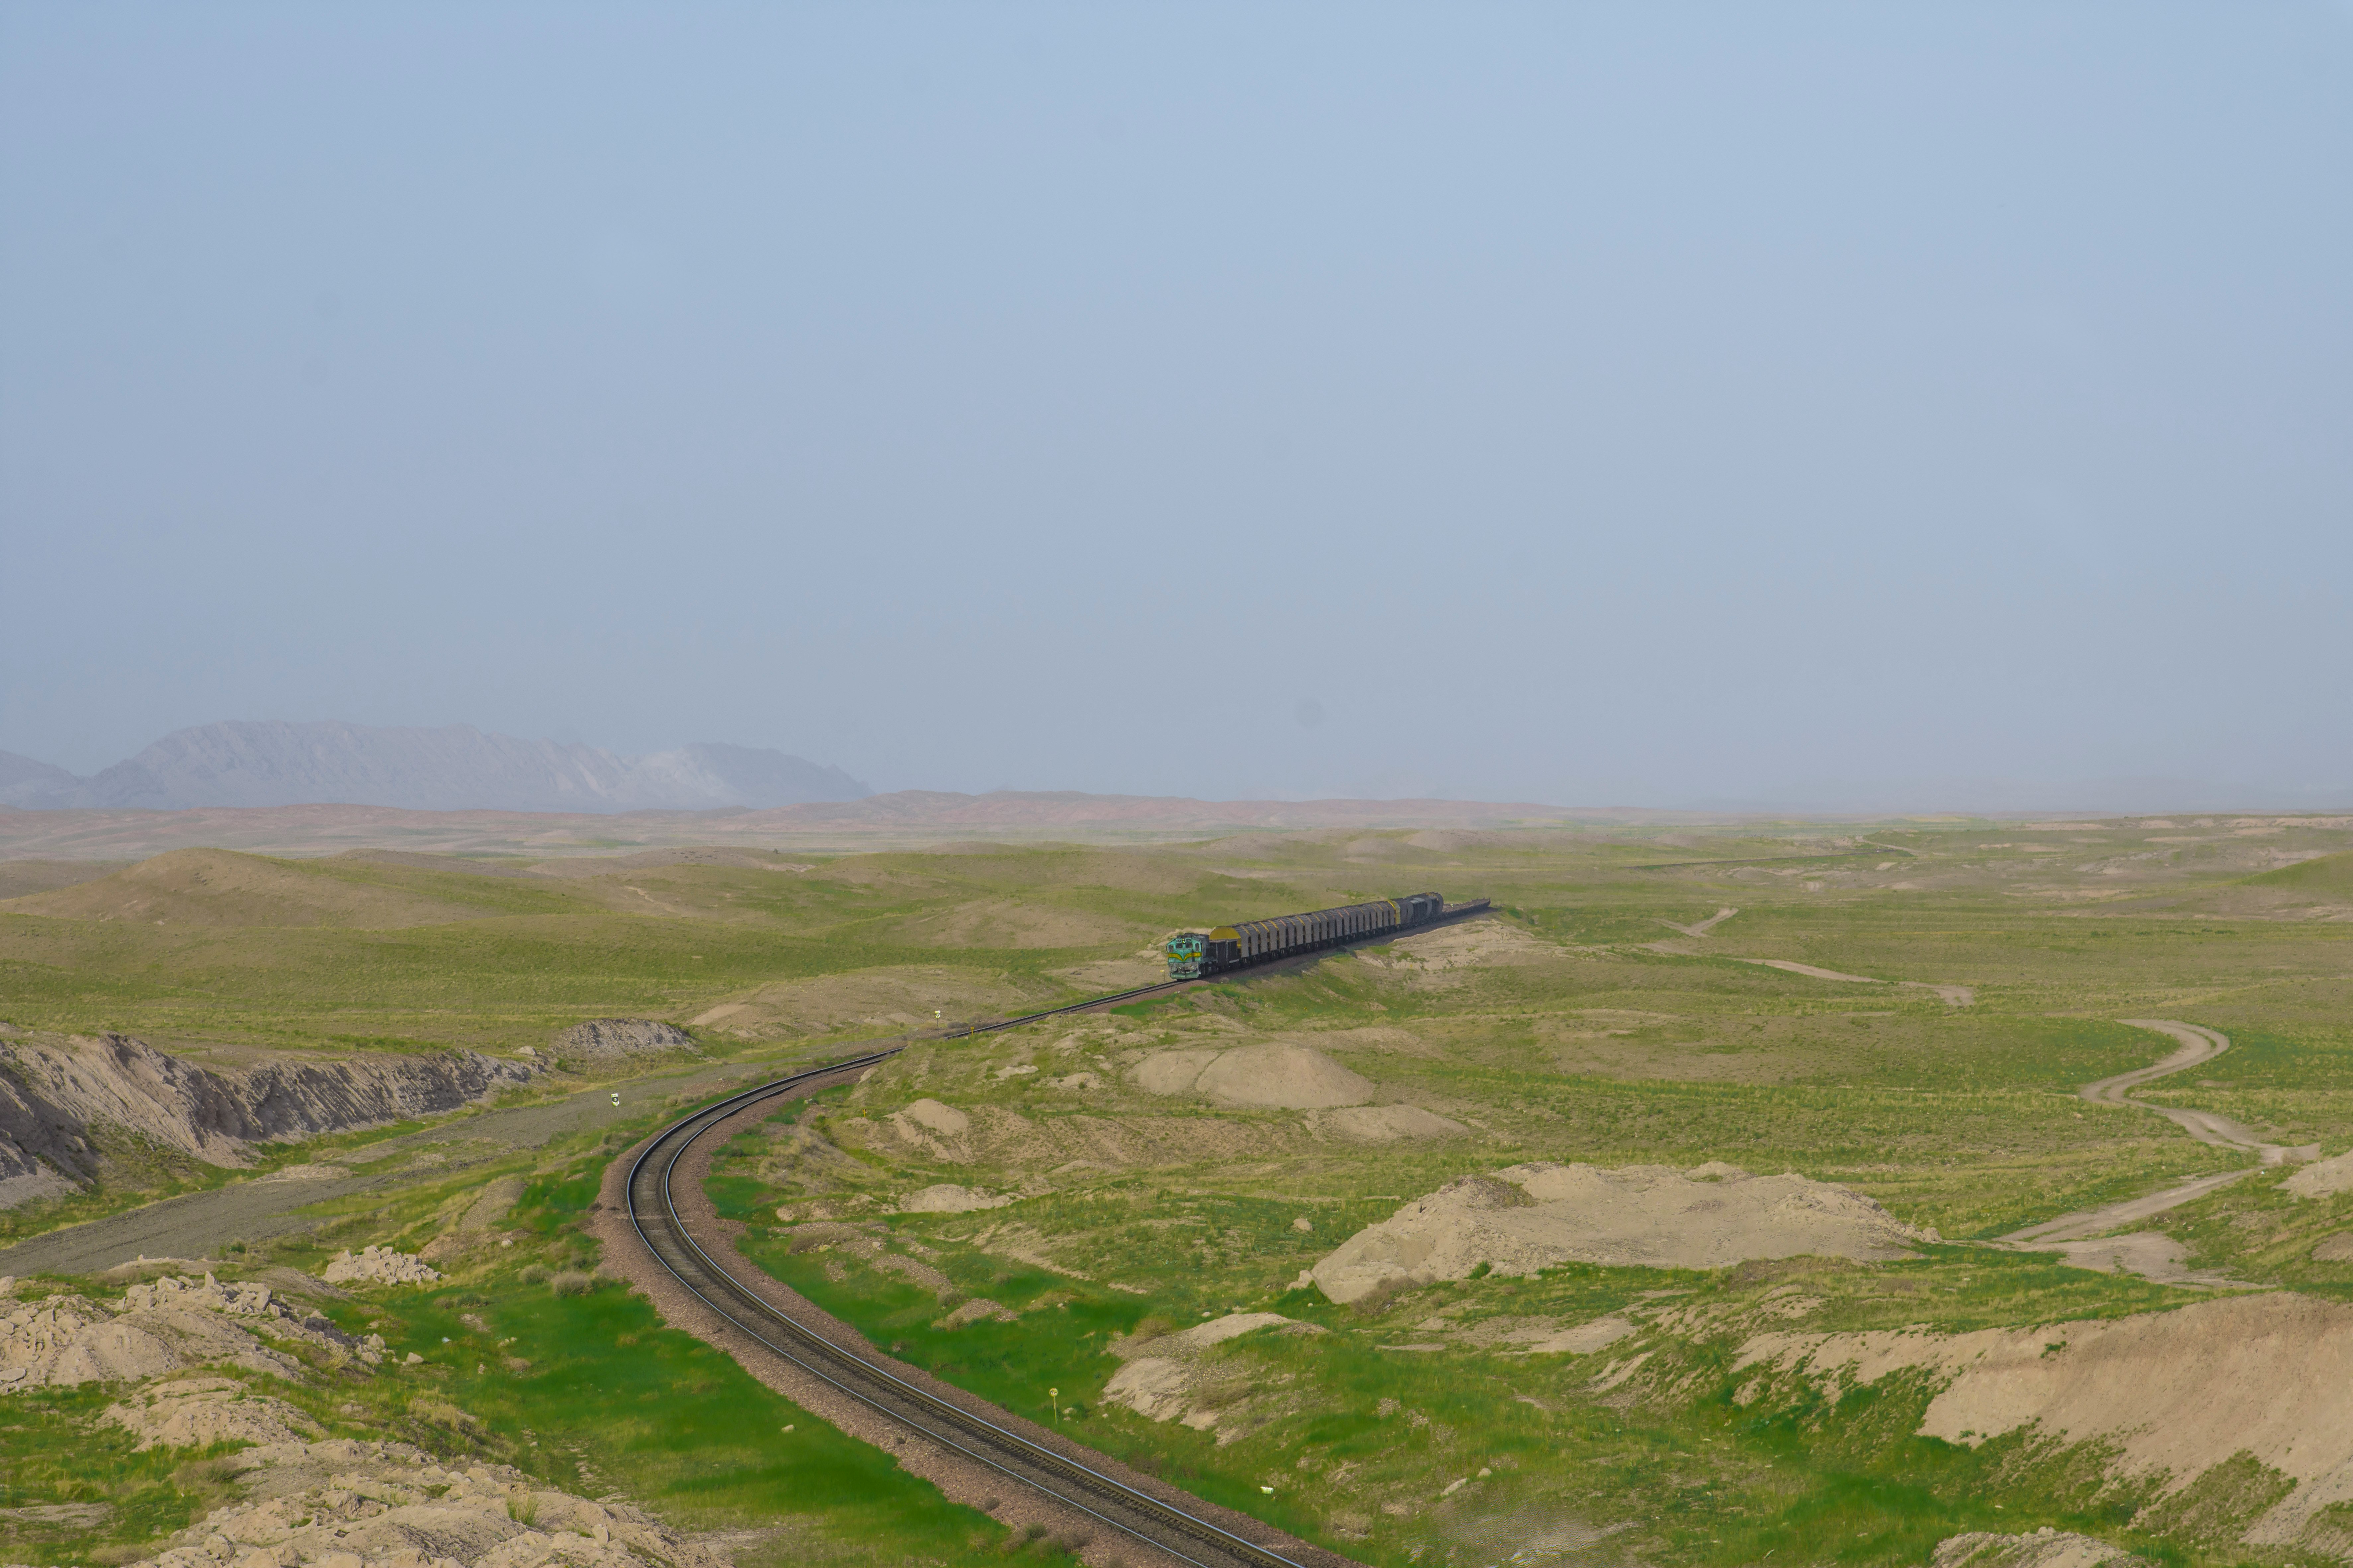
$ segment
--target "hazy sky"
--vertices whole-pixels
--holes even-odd
[[[2353,801],[2353,8],[2323,5],[689,5],[9,4],[0,24],[0,746],[90,773],[178,726],[235,717],[474,725],[640,751],[703,739],[786,748],[891,786],[1070,788],[1213,795],[1433,793],[1569,803],[1976,803],[1996,785],[2047,804],[2155,794]]]

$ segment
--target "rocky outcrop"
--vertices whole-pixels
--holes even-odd
[[[557,1039],[557,1049],[562,1056],[580,1058],[615,1058],[698,1049],[691,1037],[674,1025],[649,1019],[607,1018],[586,1021],[564,1032]]]
[[[326,1568],[381,1564],[424,1568],[726,1568],[726,1559],[626,1504],[596,1502],[552,1489],[515,1468],[470,1461],[443,1463],[425,1451],[399,1442],[334,1440],[312,1443],[280,1442],[248,1449],[231,1457],[241,1496],[174,1536],[152,1544],[141,1568],[220,1568],[227,1563],[311,1563]]]
[[[466,1050],[427,1057],[364,1057],[332,1061],[281,1059],[239,1072],[199,1068],[126,1035],[0,1039],[0,1208],[70,1190],[96,1175],[100,1158],[93,1133],[107,1128],[219,1166],[244,1166],[253,1143],[294,1142],[453,1110],[530,1080],[534,1068]]]
[[[151,1384],[105,1410],[100,1419],[139,1436],[138,1452],[159,1447],[205,1447],[227,1442],[260,1445],[317,1438],[324,1435],[314,1421],[287,1403],[247,1389],[243,1384],[227,1377],[198,1377]]]
[[[346,1249],[328,1263],[321,1277],[327,1283],[395,1284],[398,1285],[433,1283],[443,1277],[418,1257],[371,1244],[356,1255]]]
[[[321,1315],[289,1304],[268,1287],[251,1283],[222,1283],[208,1274],[202,1278],[171,1277],[131,1286],[113,1308],[78,1295],[56,1295],[16,1308],[0,1320],[0,1395],[37,1387],[155,1377],[189,1366],[222,1363],[289,1379],[302,1375],[300,1362],[256,1336],[373,1363],[381,1359],[385,1342],[379,1335],[354,1340]]]

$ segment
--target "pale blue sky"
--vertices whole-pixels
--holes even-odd
[[[700,739],[784,747],[892,786],[1071,788],[1218,795],[1425,792],[1572,803],[2114,804],[2353,800],[2353,10],[2322,5],[604,5],[0,4],[0,553],[6,574],[0,746],[90,773],[181,725],[234,717],[475,725],[645,751]]]

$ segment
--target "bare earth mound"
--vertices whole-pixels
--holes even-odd
[[[1314,1123],[1320,1129],[1349,1141],[1368,1143],[1385,1143],[1413,1140],[1446,1138],[1465,1135],[1469,1129],[1450,1119],[1414,1105],[1392,1104],[1339,1109],[1324,1115]]]
[[[2353,1189],[2353,1153],[2346,1153],[2307,1165],[2279,1184],[2283,1189],[2300,1197],[2316,1198]]]
[[[1701,1173],[1728,1173],[1716,1180],[1697,1180],[1662,1165],[1609,1171],[1584,1164],[1535,1163],[1460,1179],[1356,1235],[1309,1271],[1314,1281],[1334,1302],[1350,1302],[1389,1286],[1464,1279],[1483,1262],[1498,1275],[1526,1276],[1565,1262],[1711,1269],[1747,1260],[1811,1254],[1873,1260],[1903,1257],[1907,1245],[1935,1237],[1900,1223],[1872,1200],[1849,1189],[1792,1174],[1754,1178],[1725,1165],[1701,1167]]]
[[[2203,1302],[2170,1312],[1954,1335],[1913,1331],[1763,1335],[1744,1343],[1736,1366],[1802,1373],[1821,1381],[1851,1374],[1865,1385],[1905,1368],[1923,1367],[1952,1379],[1928,1406],[1919,1433],[1972,1445],[2031,1424],[2072,1444],[2098,1439],[2116,1445],[2125,1472],[2165,1476],[2169,1494],[2244,1451],[2295,1480],[2295,1489],[2258,1517],[2242,1539],[2253,1545],[2295,1545],[2309,1527],[2327,1531],[2327,1506],[2353,1500],[2353,1308],[2282,1292]]]
[[[1374,1084],[1310,1047],[1277,1043],[1242,1047],[1228,1050],[1204,1049],[1156,1052],[1138,1066],[1134,1079],[1148,1092],[1163,1095],[1194,1094],[1231,1105],[1303,1110],[1357,1105],[1372,1098]]]

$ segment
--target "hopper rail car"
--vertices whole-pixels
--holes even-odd
[[[1171,981],[1191,980],[1355,942],[1422,928],[1448,918],[1488,910],[1491,900],[1479,899],[1450,906],[1438,892],[1422,892],[1397,898],[1216,927],[1206,932],[1181,932],[1166,944]]]

